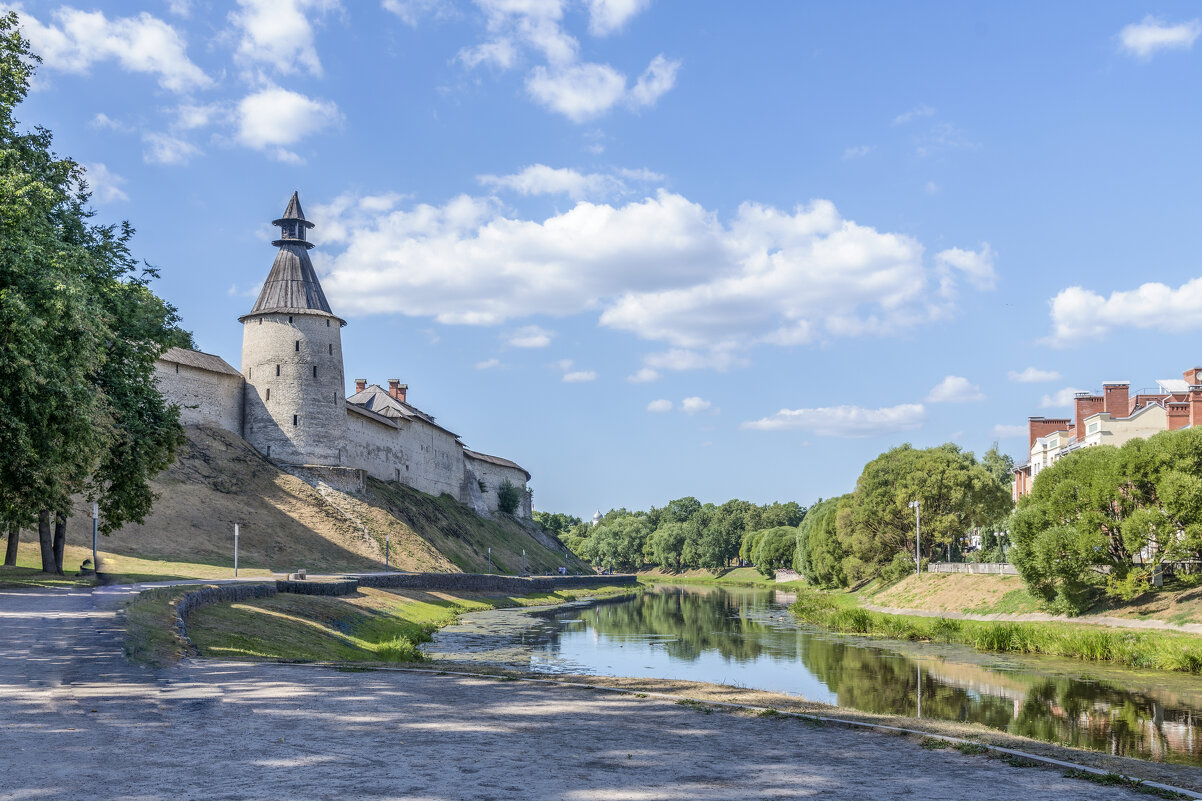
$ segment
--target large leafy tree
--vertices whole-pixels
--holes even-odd
[[[974,527],[990,524],[1008,513],[1011,503],[1009,492],[969,453],[949,443],[928,449],[916,449],[907,444],[888,451],[866,465],[853,492],[841,509],[838,522],[840,544],[846,553],[844,569],[848,579],[855,581],[879,574],[887,564],[908,559],[912,570],[916,531],[915,510],[908,505],[913,501],[920,501],[922,518],[921,557],[928,558],[935,549],[956,541]]]
[[[43,569],[61,573],[66,518],[72,496],[82,492],[99,501],[106,533],[129,521],[142,521],[153,500],[148,479],[171,462],[181,436],[177,408],[166,404],[153,383],[154,360],[170,345],[191,346],[191,336],[179,329],[176,311],[148,289],[155,272],[138,264],[128,248],[134,232],[129,225],[93,225],[85,174],[76,162],[53,153],[51,132],[42,128],[22,133],[13,113],[25,97],[37,59],[19,33],[16,13],[0,14],[0,453],[0,515],[10,529],[38,522]]]
[[[809,582],[823,588],[843,587],[848,583],[843,567],[844,552],[838,538],[837,521],[839,505],[850,496],[842,496],[821,501],[812,506],[798,528],[794,568]]]

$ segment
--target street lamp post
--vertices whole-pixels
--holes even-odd
[[[238,551],[239,529],[239,523],[234,523],[234,577],[238,577]]]
[[[921,514],[920,510],[921,504],[921,500],[915,500],[908,503],[909,507],[915,509],[916,515],[916,574],[921,574],[921,553],[920,548],[921,526]]]
[[[99,515],[98,506],[98,502],[93,501],[92,506],[93,536],[92,548],[93,554],[92,562],[94,575],[99,579],[98,550],[98,521]]]

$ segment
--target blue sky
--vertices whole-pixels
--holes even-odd
[[[133,222],[136,253],[163,271],[157,290],[178,306],[201,348],[240,363],[240,325],[273,259],[270,223],[296,188],[313,222],[314,260],[343,330],[347,380],[407,381],[412,401],[461,434],[470,447],[516,459],[534,474],[535,508],[589,515],[594,508],[642,508],[690,493],[705,500],[810,501],[850,490],[865,461],[901,441],[924,446],[951,440],[980,454],[995,440],[1021,460],[1028,414],[1066,415],[1072,391],[1124,379],[1141,388],[1201,362],[1202,285],[1196,233],[1202,208],[1199,15],[1194,4],[845,4],[677,2],[658,0],[152,0],[77,6],[22,0],[23,29],[45,61],[19,119],[53,129],[59,150],[88,165],[100,220]]]

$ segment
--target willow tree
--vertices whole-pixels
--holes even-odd
[[[130,253],[131,225],[94,225],[85,174],[79,164],[52,151],[52,134],[44,127],[22,132],[13,112],[26,95],[37,59],[19,32],[16,12],[0,15],[0,454],[0,520],[8,530],[38,524],[43,570],[62,573],[66,521],[73,497],[81,493],[99,502],[106,533],[129,521],[142,521],[153,499],[148,480],[171,462],[181,436],[177,408],[167,404],[154,385],[154,361],[168,346],[192,344],[190,336],[178,328],[176,310],[149,291],[155,271],[138,263]]]

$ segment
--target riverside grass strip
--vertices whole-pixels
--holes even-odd
[[[1202,638],[1186,634],[1108,628],[1085,624],[977,621],[889,614],[841,605],[824,593],[810,589],[799,592],[799,598],[789,609],[802,621],[833,632],[914,641],[936,641],[969,645],[983,651],[1047,655],[1110,663],[1127,668],[1165,670],[1202,675]]]

